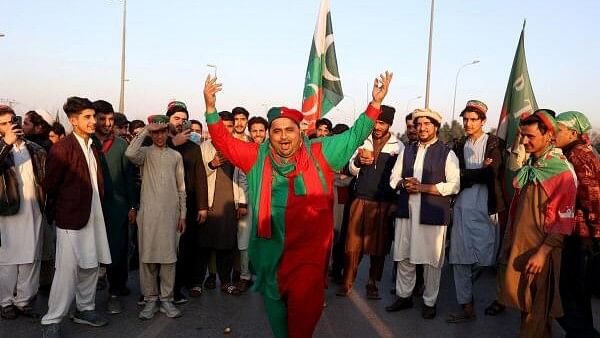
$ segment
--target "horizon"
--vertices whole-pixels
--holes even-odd
[[[129,119],[145,119],[148,115],[165,112],[167,103],[173,99],[183,100],[188,106],[191,116],[204,122],[202,88],[205,75],[214,71],[205,64],[216,64],[224,88],[218,98],[218,108],[225,111],[243,105],[254,115],[264,115],[270,106],[284,105],[300,109],[306,68],[320,0],[290,3],[283,6],[272,0],[249,3],[238,0],[208,5],[179,0],[170,3],[130,0],[127,4],[127,47],[125,112]],[[594,14],[600,12],[600,3],[581,0],[565,4],[558,0],[522,3],[515,0],[498,3],[483,3],[473,0],[457,2],[437,1],[435,11],[432,65],[431,108],[443,114],[445,123],[450,121],[456,71],[464,64],[478,58],[482,62],[464,68],[460,74],[456,99],[456,116],[468,99],[477,98],[489,104],[488,131],[496,126],[523,21],[526,17],[525,48],[533,89],[540,107],[557,111],[578,110],[586,114],[597,128],[600,124],[598,90],[600,43],[595,35],[600,29]],[[92,100],[105,99],[118,108],[121,44],[122,3],[117,1],[74,3],[64,0],[48,3],[26,0],[1,4],[2,13],[11,13],[0,26],[0,62],[4,81],[0,85],[0,98],[16,100],[15,110],[20,114],[41,107],[54,114],[70,96],[88,97]],[[330,7],[341,82],[346,98],[326,116],[336,123],[350,123],[365,108],[373,77],[387,69],[396,74],[385,103],[397,109],[393,131],[404,131],[404,113],[422,105],[425,90],[425,84],[430,1],[343,2],[331,0]]]

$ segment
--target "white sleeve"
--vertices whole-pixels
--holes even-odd
[[[454,194],[458,194],[460,190],[460,174],[459,161],[455,153],[451,150],[448,155],[445,166],[445,170],[446,182],[441,182],[435,185],[437,189],[442,196],[446,196]]]
[[[393,189],[397,189],[398,184],[402,179],[403,163],[403,159],[404,149],[401,149],[396,159],[396,161],[392,170],[390,178],[390,185]]]

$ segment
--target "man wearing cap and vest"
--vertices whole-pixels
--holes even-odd
[[[575,228],[573,234],[565,237],[562,252],[560,291],[564,314],[558,321],[566,332],[566,337],[600,337],[600,333],[594,328],[591,304],[592,289],[599,286],[593,284],[593,274],[600,271],[594,271],[592,259],[599,260],[600,252],[600,160],[590,144],[588,134],[591,129],[591,125],[585,114],[575,111],[563,112],[557,116],[558,128],[555,143],[556,147],[561,148],[564,154],[574,167],[578,182],[575,210]]]
[[[449,261],[452,266],[457,299],[462,308],[461,312],[450,315],[447,321],[451,323],[458,323],[475,319],[472,285],[482,272],[483,268],[494,264],[496,255],[496,227],[491,221],[489,215],[503,211],[505,207],[502,195],[502,176],[504,172],[503,150],[505,146],[500,139],[494,135],[484,133],[483,128],[486,121],[487,106],[483,102],[476,100],[469,100],[460,115],[463,120],[464,129],[467,135],[456,142],[453,149],[459,160],[461,179],[461,190],[455,202],[453,209],[453,226],[451,232]]]
[[[380,299],[376,283],[381,280],[386,255],[389,250],[392,206],[395,198],[395,191],[389,185],[389,178],[397,156],[403,148],[402,144],[397,138],[392,136],[389,129],[393,123],[395,108],[383,105],[381,109],[381,114],[377,117],[372,133],[358,150],[349,163],[349,170],[352,175],[357,177],[355,188],[355,197],[351,206],[345,248],[345,263],[343,277],[343,284],[336,294],[340,296],[347,296],[351,291],[363,253],[370,255],[370,265],[368,282],[366,286],[367,298],[372,299]]]
[[[167,146],[168,117],[161,115],[153,115],[148,118],[148,125],[132,141],[125,153],[132,163],[141,167],[142,179],[140,202],[140,208],[137,216],[141,290],[144,296],[145,306],[139,315],[139,319],[151,319],[158,310],[172,319],[181,316],[181,312],[173,305],[173,296],[176,270],[178,233],[184,233],[186,226],[186,197],[183,160],[180,154]],[[153,145],[146,147],[142,145],[147,135],[152,137]],[[160,292],[156,278],[160,277]],[[160,307],[156,304],[160,299]]]
[[[398,157],[390,178],[391,187],[399,190],[396,216],[394,246],[394,260],[398,262],[397,268],[396,289],[397,300],[385,309],[392,312],[412,307],[412,295],[416,280],[416,264],[423,264],[425,286],[423,294],[424,305],[421,316],[426,319],[433,319],[436,314],[436,305],[443,262],[447,227],[450,220],[450,210],[451,196],[459,192],[460,184],[459,162],[454,152],[441,142],[437,136],[442,120],[441,115],[428,109],[419,109],[413,112],[413,119],[419,138],[418,144],[409,144]]]
[[[374,81],[373,99],[366,112],[360,116],[353,127],[344,133],[334,136],[309,140],[301,134],[300,126],[303,116],[299,111],[283,107],[270,109],[268,115],[269,125],[269,141],[261,144],[247,143],[236,139],[227,131],[216,112],[216,93],[221,90],[221,85],[216,83],[216,78],[207,77],[204,89],[207,123],[215,146],[225,157],[247,174],[252,220],[252,230],[249,247],[250,260],[256,271],[256,289],[262,293],[272,330],[276,337],[311,337],[323,310],[325,274],[333,232],[332,194],[334,173],[346,164],[358,146],[368,137],[379,114],[382,101],[387,93],[392,74],[387,73]]]
[[[559,284],[561,272],[561,252],[565,235],[571,235],[575,222],[576,177],[571,166],[560,150],[554,147],[552,143],[558,129],[556,121],[548,110],[538,110],[531,114],[524,114],[519,124],[523,144],[530,157],[512,182],[516,192],[511,203],[503,250],[506,269],[498,300],[501,304],[521,310],[521,324],[519,337],[551,337],[552,318],[561,317],[563,313],[559,291]]]

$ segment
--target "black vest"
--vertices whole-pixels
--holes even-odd
[[[435,184],[446,181],[445,171],[447,156],[451,150],[439,140],[428,147],[425,156],[423,165],[422,184]],[[420,224],[433,225],[448,225],[450,221],[450,214],[451,196],[439,196],[422,193],[421,197]],[[414,176],[414,167],[416,156],[418,149],[418,144],[407,145],[404,151],[402,177],[406,178]],[[409,204],[408,206],[409,195],[405,188],[401,188],[398,197],[398,207],[396,213],[396,217],[401,218],[409,218]]]
[[[361,167],[356,183],[356,198],[360,198],[373,201],[386,201],[393,202],[395,195],[394,189],[391,188],[389,183],[390,181],[391,172],[395,163],[397,156],[396,154],[392,155],[382,151],[379,155],[375,164]]]

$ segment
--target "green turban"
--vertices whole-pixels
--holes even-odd
[[[590,123],[587,117],[583,113],[575,111],[567,111],[569,112],[564,112],[558,115],[556,119],[558,123],[560,123],[564,125],[568,128],[576,131],[578,134],[583,135],[587,134],[592,128]]]

